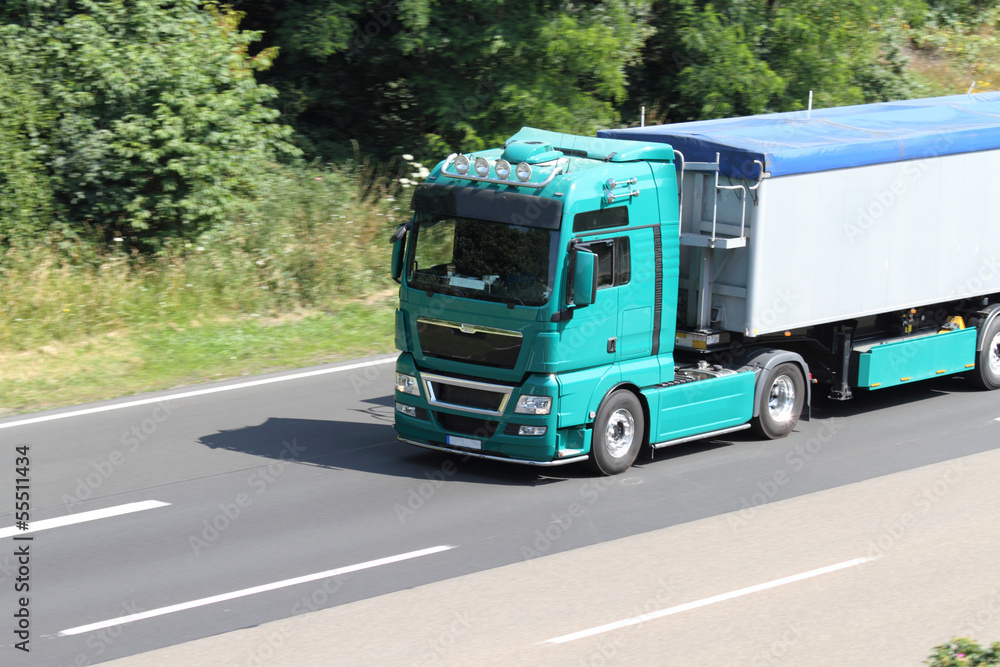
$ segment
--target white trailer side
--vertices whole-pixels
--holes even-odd
[[[690,327],[735,331],[751,337],[1000,292],[1000,93],[976,96],[961,96],[620,130],[602,131],[601,136],[671,143],[683,156],[681,246],[681,303],[687,306],[680,319]],[[720,185],[738,188],[715,190],[716,169]]]

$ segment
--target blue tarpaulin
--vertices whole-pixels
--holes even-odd
[[[814,172],[1000,148],[1000,93],[983,93],[741,117],[612,130],[599,130],[598,137],[671,144],[688,162],[713,162],[720,153],[721,173],[736,178],[757,179],[761,172],[754,159],[764,164],[764,171],[774,176]]]

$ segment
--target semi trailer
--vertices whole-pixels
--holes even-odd
[[[839,400],[943,375],[959,375],[986,391],[1000,387],[1000,93],[945,97],[601,131],[593,138],[523,127],[500,148],[447,156],[412,193],[413,218],[393,235],[392,275],[400,284],[396,321],[395,430],[402,441],[423,447],[488,459],[547,466],[587,461],[601,474],[619,474],[646,450],[752,429],[763,438],[782,438],[807,418],[814,391]]]

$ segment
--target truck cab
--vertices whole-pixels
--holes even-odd
[[[413,220],[396,233],[392,273],[401,284],[395,343],[401,351],[396,367],[395,424],[399,439],[418,446],[546,467],[588,460],[601,472],[609,475],[629,467],[642,446],[741,427],[752,418],[756,375],[753,369],[687,368],[680,373],[674,358],[679,259],[678,177],[670,145],[573,136],[524,128],[498,149],[447,157],[413,193]],[[803,383],[790,406],[802,410]]]

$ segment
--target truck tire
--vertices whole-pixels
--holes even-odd
[[[975,370],[971,373],[971,378],[974,384],[980,388],[987,390],[994,390],[1000,387],[1000,316],[993,319],[984,333],[982,349],[977,355]]]
[[[760,396],[759,415],[751,421],[753,431],[759,435],[769,439],[776,439],[788,435],[797,425],[803,407],[805,395],[805,380],[801,370],[795,363],[783,363],[774,368],[766,380],[767,384]]]
[[[634,394],[626,390],[617,390],[608,395],[601,404],[597,412],[593,426],[590,463],[596,471],[604,475],[612,475],[620,473],[629,468],[635,460],[643,441],[645,429],[644,416],[641,404]]]

